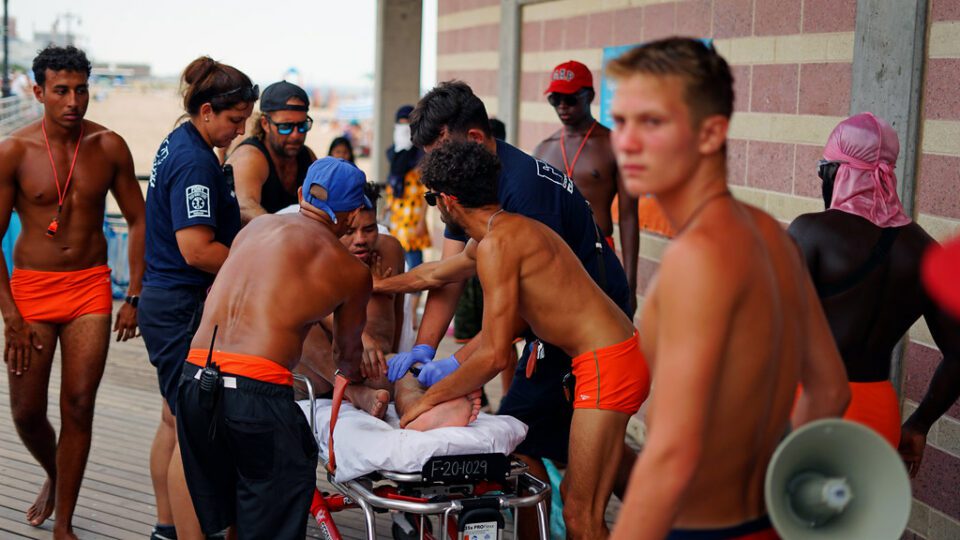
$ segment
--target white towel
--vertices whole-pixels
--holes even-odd
[[[480,413],[477,420],[468,426],[441,428],[424,432],[399,428],[399,418],[391,402],[384,420],[378,419],[344,401],[341,407],[334,437],[337,461],[336,481],[345,482],[376,471],[419,472],[430,457],[482,453],[511,453],[526,435],[527,425],[510,416],[497,416]],[[318,444],[322,456],[326,457],[332,400],[319,398],[316,402],[316,424],[319,435]],[[298,401],[305,414],[309,415],[309,400]]]

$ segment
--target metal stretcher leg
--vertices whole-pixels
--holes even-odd
[[[367,537],[368,540],[376,540],[376,530],[375,515],[372,506],[362,498],[354,499],[363,511],[366,525]]]
[[[537,505],[537,515],[538,519],[540,540],[548,540],[550,529],[547,520],[547,504],[545,500],[541,500]],[[516,535],[516,528],[515,533]]]

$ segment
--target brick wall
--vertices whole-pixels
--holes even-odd
[[[438,0],[437,81],[456,79],[465,81],[484,102],[490,115],[495,116],[499,105],[496,98],[498,76],[497,69],[499,61],[498,52],[499,38],[500,0]]]
[[[823,210],[815,167],[831,129],[849,113],[856,0],[559,0],[523,7],[522,19],[519,146],[528,151],[560,125],[543,96],[553,66],[573,58],[592,68],[598,86],[603,47],[643,42],[672,35],[709,36],[731,65],[736,79],[736,100],[729,145],[729,179],[736,196],[764,209],[786,224],[801,213]],[[939,240],[960,233],[960,78],[960,0],[931,0],[928,52],[925,80],[921,162],[919,169],[916,219]],[[473,85],[493,115],[497,111],[497,86],[499,1],[439,0],[438,81],[458,77]],[[960,406],[955,405],[948,416],[933,428],[921,474],[914,483],[915,501],[909,534],[918,539],[960,538]],[[907,361],[904,413],[909,414],[922,395],[940,357],[922,320],[911,330]],[[643,232],[638,278],[641,291],[656,268],[667,239]]]
[[[923,122],[921,126],[921,148],[916,195],[916,220],[940,242],[960,232],[960,93],[956,92],[960,85],[960,0],[931,0],[928,11],[928,36],[923,95]],[[911,538],[944,539],[960,539],[960,404],[954,404],[946,416],[935,424],[928,437],[928,444],[921,470],[913,484],[915,500],[910,523]],[[910,415],[925,392],[931,377],[942,356],[936,348],[929,331],[922,320],[911,329],[905,364],[904,415]]]

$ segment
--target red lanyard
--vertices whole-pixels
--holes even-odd
[[[62,191],[60,187],[59,179],[45,127],[45,119],[41,121],[41,126],[56,185],[58,193],[58,207],[56,217],[54,217],[47,229],[47,236],[52,237],[56,234],[58,227],[58,221],[63,205],[68,187],[72,178],[77,160],[80,146],[83,136],[84,127],[81,123],[80,133],[66,181]]]
[[[575,155],[571,164],[568,164],[567,154],[565,148],[565,133],[563,129],[561,131],[561,149],[566,175],[572,179],[573,177],[573,172],[577,161],[587,141],[598,122],[595,120],[584,137]]]

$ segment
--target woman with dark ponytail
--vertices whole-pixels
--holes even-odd
[[[176,401],[182,366],[199,321],[206,292],[227,256],[230,246],[240,227],[240,213],[234,190],[231,170],[222,168],[213,149],[227,147],[236,137],[244,134],[245,124],[259,95],[258,89],[245,74],[233,67],[204,56],[192,61],[182,73],[181,87],[185,112],[179,125],[162,142],[154,160],[147,193],[146,212],[146,269],[138,313],[140,326],[151,363],[156,367],[163,403],[162,419],[151,449],[151,472],[157,504],[158,522],[150,538],[203,538],[186,486],[176,435]]]

